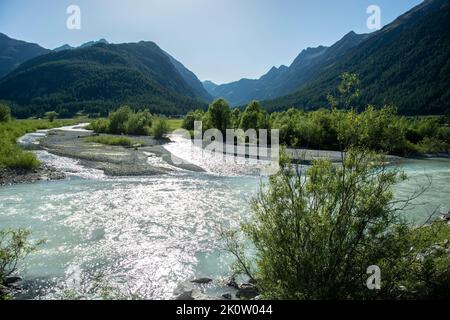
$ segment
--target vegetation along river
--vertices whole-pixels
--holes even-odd
[[[5,228],[31,228],[35,239],[47,238],[46,243],[35,253],[29,256],[20,268],[19,273],[24,279],[23,289],[15,298],[69,298],[73,295],[88,297],[97,295],[96,286],[103,286],[109,288],[118,295],[154,299],[172,298],[176,287],[185,280],[201,277],[219,279],[228,275],[230,258],[219,249],[219,225],[236,227],[243,219],[252,218],[248,203],[258,189],[262,178],[251,171],[238,170],[229,163],[229,168],[213,163],[194,163],[203,166],[205,173],[180,170],[150,176],[112,177],[104,175],[102,171],[85,167],[75,160],[50,154],[44,151],[36,151],[42,160],[57,166],[68,174],[68,179],[0,187],[0,225]],[[410,179],[397,187],[395,191],[398,197],[405,197],[427,183],[430,177],[433,185],[405,213],[411,221],[421,224],[436,207],[441,213],[450,210],[450,159],[434,159],[422,160],[402,160],[400,165]],[[181,157],[186,156],[184,140],[175,139],[166,148],[171,152]]]

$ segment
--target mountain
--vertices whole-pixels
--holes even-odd
[[[203,87],[205,88],[207,92],[211,92],[217,87],[219,86],[215,83],[211,81],[207,80],[202,82]]]
[[[222,97],[228,100],[232,105],[239,106],[247,103],[252,100],[264,100],[271,99],[294,92],[298,88],[307,81],[312,78],[326,65],[332,63],[351,49],[367,39],[370,35],[364,34],[359,35],[351,31],[331,47],[320,46],[316,48],[307,48],[300,53],[289,67],[283,65],[278,68],[273,67],[264,75],[258,79],[243,79],[231,83],[213,86],[204,84],[206,90],[214,97]]]
[[[193,72],[188,69],[180,62],[167,53],[166,54],[170,60],[173,65],[185,81],[194,91],[197,96],[206,102],[210,102],[213,98],[206,90],[203,86],[201,82]]]
[[[83,44],[78,48],[83,48],[90,47],[97,44],[109,44],[109,42],[105,39],[101,38],[103,39],[101,39],[97,41],[90,41]]]
[[[426,0],[377,32],[372,33],[368,38],[348,51],[339,58],[325,64],[319,72],[297,88],[296,92],[270,101],[263,102],[264,106],[270,111],[282,110],[291,107],[307,109],[313,109],[327,105],[326,96],[330,93],[335,93],[336,87],[340,81],[339,76],[345,71],[357,73],[360,77],[362,90],[361,95],[355,104],[362,107],[370,103],[379,106],[390,104],[396,105],[400,113],[410,115],[437,114],[450,113],[450,0]]]
[[[105,44],[109,44],[109,42],[105,39],[101,38],[103,39],[101,39],[97,41],[90,41],[85,43],[78,47],[74,47],[67,44],[65,44],[61,46],[54,49],[52,50],[56,52],[57,52],[65,50],[72,50],[78,48],[83,48],[90,47],[94,45],[102,43]]]
[[[57,52],[65,50],[71,50],[76,48],[74,47],[73,47],[67,44],[63,45],[52,50],[56,52]]]
[[[1,78],[19,66],[21,63],[37,56],[45,54],[50,51],[36,44],[26,42],[13,39],[1,33],[0,34],[0,78]]]
[[[203,96],[199,91],[200,81],[194,86],[183,78],[190,76],[192,81],[192,74],[181,68],[181,63],[176,64],[170,57],[153,42],[141,42],[122,44],[109,44],[99,43],[83,48],[53,52],[31,59],[0,80],[0,99],[11,102],[15,116],[26,117],[32,114],[41,114],[46,111],[53,110],[70,115],[82,110],[88,113],[105,113],[121,104],[128,104],[136,108],[148,107],[153,113],[162,113],[170,115],[183,114],[189,110],[207,105]],[[183,76],[177,69],[182,69]]]

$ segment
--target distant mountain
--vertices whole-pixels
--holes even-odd
[[[76,48],[74,47],[73,47],[67,44],[63,45],[52,50],[56,52],[57,52],[65,50],[71,50]]]
[[[109,44],[109,42],[105,39],[101,39],[97,41],[90,41],[85,43],[78,47],[74,47],[67,44],[65,44],[61,46],[54,49],[52,50],[56,52],[57,52],[65,50],[72,50],[78,48],[83,48],[90,47],[97,44],[101,43],[105,44]]]
[[[50,51],[36,44],[26,42],[13,39],[1,33],[0,34],[0,78],[1,78],[16,68],[22,63],[28,60],[37,56],[45,54]]]
[[[180,62],[167,53],[166,53],[173,65],[189,86],[193,89],[195,93],[198,97],[206,102],[210,102],[213,98],[212,97],[203,86],[201,82],[193,72],[189,70]]]
[[[168,114],[183,114],[189,110],[207,105],[203,94],[198,89],[202,87],[200,81],[195,85],[193,75],[178,62],[171,58],[153,42],[141,42],[124,44],[109,44],[100,43],[82,48],[49,53],[35,58],[24,63],[0,81],[0,100],[10,101],[15,115],[23,117],[51,110],[55,110],[65,114],[73,114],[81,110],[89,113],[99,112],[104,114],[122,104],[128,104],[136,108],[148,107],[152,112]],[[190,77],[189,81],[184,80]]]
[[[340,80],[339,75],[347,71],[357,73],[360,77],[362,90],[360,98],[354,103],[362,107],[370,103],[380,106],[387,104],[395,104],[401,113],[414,115],[425,114],[437,114],[450,113],[450,0],[426,0],[379,31],[373,33],[366,39],[349,50],[343,47],[341,57],[330,61],[323,64],[321,70],[301,85],[295,93],[263,103],[266,108],[271,111],[281,110],[291,107],[307,109],[313,109],[327,105],[326,98],[327,94],[334,93]]]
[[[232,105],[239,106],[247,103],[252,100],[264,100],[271,99],[294,92],[298,88],[307,81],[312,78],[326,65],[332,63],[351,49],[359,44],[370,36],[366,34],[359,35],[353,32],[350,32],[334,45],[330,47],[321,46],[316,48],[307,48],[300,53],[289,67],[283,65],[278,68],[272,67],[267,74],[258,79],[243,79],[231,83],[213,86],[209,84],[204,84],[205,89],[214,97],[222,97],[228,100]]]
[[[103,39],[101,39],[97,41],[90,41],[83,44],[78,48],[83,48],[90,47],[97,44],[109,44],[109,42],[105,39],[101,38]]]
[[[217,87],[219,86],[215,83],[211,81],[207,80],[202,82],[203,87],[205,88],[207,92],[211,92]]]

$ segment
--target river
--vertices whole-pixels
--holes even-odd
[[[33,239],[47,238],[46,243],[35,253],[29,256],[20,266],[19,274],[23,279],[23,290],[15,297],[23,299],[48,299],[69,298],[74,294],[90,298],[96,297],[93,287],[98,280],[127,298],[133,295],[148,299],[171,299],[174,290],[180,282],[197,277],[210,277],[216,279],[227,276],[230,258],[220,250],[218,241],[220,226],[235,227],[243,220],[251,218],[249,202],[258,189],[262,178],[252,172],[242,172],[242,165],[219,166],[214,162],[210,164],[202,163],[207,172],[202,173],[179,170],[169,174],[146,177],[107,177],[101,171],[85,168],[75,160],[55,156],[43,151],[35,151],[43,161],[56,165],[69,174],[66,180],[0,187],[0,228],[31,228]],[[419,223],[425,221],[430,213],[437,208],[442,212],[450,211],[450,159],[429,159],[425,160],[405,160],[400,165],[410,178],[396,187],[395,193],[399,197],[404,197],[427,184],[429,177],[433,184],[406,213],[409,220]],[[181,157],[186,154],[183,140],[176,139],[166,148]]]

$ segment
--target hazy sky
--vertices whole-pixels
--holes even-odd
[[[302,49],[320,45],[331,45],[351,30],[360,33],[370,32],[365,25],[369,15],[365,12],[368,6],[374,4],[381,8],[382,24],[387,24],[399,15],[423,1],[420,0],[203,0],[37,0],[0,0],[0,31],[14,38],[37,43],[48,48],[54,48],[66,43],[76,46],[88,41],[104,38],[113,43],[132,42],[143,40],[151,40],[178,59],[202,80],[212,80],[218,83],[233,81],[244,77],[251,78],[258,78],[273,66],[289,65]],[[66,8],[73,4],[81,7],[81,30],[69,30],[66,26],[67,15]]]

